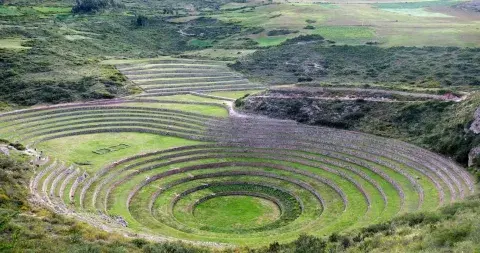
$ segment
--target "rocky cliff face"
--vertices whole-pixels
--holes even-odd
[[[480,132],[480,107],[478,107],[474,114],[474,120],[471,125],[470,128],[470,130],[476,134],[479,134]]]
[[[468,157],[468,166],[471,167],[473,166],[478,167],[480,166],[480,146],[478,146],[470,150]],[[474,119],[471,125],[470,126],[470,130],[477,135],[480,134],[480,107],[478,107],[474,114]]]
[[[468,166],[470,167],[474,166],[478,166],[480,161],[480,145],[479,147],[473,148],[469,153],[468,162]]]

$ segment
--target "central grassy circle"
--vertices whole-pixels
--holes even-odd
[[[280,217],[280,210],[276,204],[269,200],[252,196],[220,196],[208,200],[196,206],[194,213],[195,219],[200,223],[219,228],[226,227],[241,229],[249,229],[265,225],[273,222]]]

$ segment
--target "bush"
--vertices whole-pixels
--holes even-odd
[[[406,214],[395,219],[394,218],[394,223],[398,225],[399,224],[404,225],[413,226],[421,224],[425,225],[426,224],[431,224],[439,222],[442,218],[440,216],[434,213],[409,213],[411,214]]]
[[[136,238],[131,241],[132,244],[139,248],[142,248],[149,244],[150,243],[146,240],[141,238]]]
[[[119,4],[114,0],[76,0],[76,3],[72,10],[73,13],[88,13],[97,12],[108,8],[119,7]]]
[[[269,253],[275,253],[280,252],[281,247],[279,243],[278,242],[274,242],[270,244],[267,251]]]
[[[300,35],[300,36],[290,39],[289,39],[282,43],[282,45],[299,44],[303,44],[315,42],[323,42],[325,38],[320,35]]]
[[[267,32],[267,36],[274,36],[287,35],[293,33],[298,33],[298,31],[294,30],[282,29],[278,29],[276,30],[271,30]]]
[[[22,151],[26,150],[26,148],[23,144],[19,143],[10,143],[11,146],[18,150]]]
[[[316,27],[312,25],[308,25],[303,28],[306,29],[312,30],[316,28]]]
[[[147,26],[148,22],[148,17],[143,15],[138,15],[136,18],[136,20],[135,25],[139,27]]]
[[[208,252],[208,251],[197,248],[191,247],[187,245],[180,243],[172,243],[168,242],[166,243],[148,244],[143,248],[143,252],[148,253],[191,253],[204,252]]]
[[[459,226],[444,228],[440,230],[436,231],[432,234],[433,242],[434,245],[443,247],[446,246],[452,246],[456,243],[461,241],[466,237],[469,235],[473,228],[469,225],[462,225],[460,226]]]
[[[294,242],[295,246],[295,252],[298,253],[309,253],[313,252],[318,253],[325,252],[326,248],[326,243],[322,240],[319,238],[311,236],[305,235],[300,235],[300,237]]]

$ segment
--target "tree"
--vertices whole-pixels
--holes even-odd
[[[109,8],[117,7],[120,5],[114,0],[76,0],[76,5],[72,8],[72,12],[77,13],[89,13],[101,11],[101,10]]]
[[[148,17],[143,15],[138,15],[136,18],[136,26],[140,27],[147,26],[148,22]]]

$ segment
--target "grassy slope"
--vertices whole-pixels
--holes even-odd
[[[100,64],[102,60],[113,58],[128,58],[151,57],[184,52],[209,47],[214,40],[240,32],[241,28],[237,25],[226,23],[212,19],[201,19],[178,24],[167,22],[168,15],[162,15],[148,16],[146,24],[142,26],[136,25],[136,17],[128,12],[148,10],[148,6],[141,6],[137,4],[117,12],[110,12],[94,15],[73,15],[69,12],[65,12],[65,8],[47,7],[43,5],[30,7],[0,6],[0,19],[2,27],[0,31],[0,85],[5,88],[0,91],[0,100],[19,105],[31,105],[39,103],[54,103],[103,98],[111,98],[133,93],[138,90],[111,66]],[[179,30],[183,30],[190,36],[179,36]]]
[[[294,83],[307,80],[319,83],[338,85],[359,84],[374,84],[397,85],[406,84],[411,87],[430,88],[447,88],[451,86],[470,85],[475,86],[480,84],[480,80],[476,73],[480,72],[479,56],[477,48],[467,49],[432,47],[425,48],[405,47],[382,48],[374,46],[329,46],[326,42],[302,45],[287,43],[279,47],[258,51],[232,65],[233,68],[244,73],[252,79],[274,84]]]

